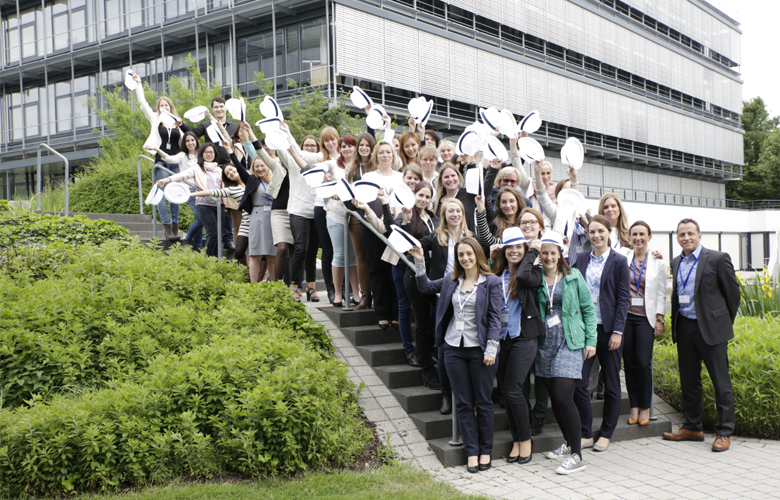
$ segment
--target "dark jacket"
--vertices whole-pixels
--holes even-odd
[[[230,158],[226,150],[220,144],[215,144],[218,155],[218,164],[223,165],[230,163]],[[206,130],[211,124],[210,120],[200,124],[192,128],[191,131],[198,137],[204,137],[206,134]],[[229,122],[231,121],[226,121],[223,125],[229,136],[233,135],[239,125]],[[229,140],[231,139],[227,138],[225,139]]]
[[[699,328],[703,339],[707,344],[712,346],[725,342],[734,337],[733,324],[739,308],[741,293],[729,254],[702,247],[696,271],[693,299]],[[672,339],[676,343],[676,322],[678,318],[679,302],[677,289],[678,269],[680,262],[679,254],[672,262],[673,285],[672,300]]]
[[[432,233],[427,227],[423,227],[424,231],[414,231],[411,222],[407,224],[403,224],[403,214],[400,212],[393,223],[408,233],[418,240],[422,239]],[[438,218],[434,213],[427,209],[427,213],[432,223],[434,230],[438,225]],[[430,258],[426,250],[425,255],[426,269],[428,269],[430,264],[429,265]],[[407,253],[406,255],[409,260],[413,262],[413,258]]]
[[[432,252],[429,259],[430,267],[426,262],[427,275],[432,280],[437,280],[443,277],[446,269],[448,257],[449,247],[439,245],[438,236],[435,232],[419,240],[427,258],[428,252]]]
[[[627,262],[624,256],[610,248],[608,256],[601,277],[599,301],[602,323],[605,332],[624,332],[630,301],[630,280]],[[575,266],[585,279],[591,253],[584,252],[578,255]]]
[[[245,189],[244,194],[239,204],[239,209],[251,214],[253,209],[252,194],[256,191],[260,184],[260,180],[248,172],[234,153],[229,155],[230,159],[235,167],[241,180],[245,185]]]
[[[520,263],[516,276],[517,297],[522,307],[521,330],[521,337],[527,340],[531,340],[545,333],[545,326],[541,316],[537,302],[537,292],[542,283],[543,277],[543,272],[540,266],[533,264],[540,253],[537,249],[530,248]]]
[[[499,340],[501,329],[501,320],[500,316],[503,301],[501,279],[491,273],[484,282],[477,285],[476,300],[476,315],[477,333],[483,353],[486,349],[488,340]],[[454,309],[452,305],[452,298],[458,286],[459,282],[448,277],[432,281],[424,274],[416,277],[418,288],[422,293],[431,294],[440,293],[436,313],[435,344],[439,346],[443,345],[447,328],[454,314]]]

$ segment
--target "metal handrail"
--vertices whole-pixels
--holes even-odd
[[[41,149],[46,148],[51,153],[61,158],[65,164],[65,199],[64,216],[67,217],[69,212],[69,163],[68,159],[45,143],[40,143],[37,148],[37,210],[41,211],[41,200],[40,198],[42,190],[41,165]]]
[[[385,236],[377,231],[373,226],[360,215],[357,212],[347,209],[345,217],[344,248],[346,253],[349,246],[349,226],[350,216],[354,217],[370,230],[384,243],[399,256],[399,257],[410,269],[414,269],[414,264],[407,259],[404,254],[396,250]],[[344,265],[345,273],[344,278],[345,294],[343,311],[352,311],[349,297],[351,292],[350,287],[348,258]]]
[[[222,246],[221,242],[222,228],[222,217],[220,217],[220,211],[221,203],[220,198],[210,197],[215,200],[217,204],[217,233],[216,237],[221,241],[218,245],[217,256],[218,260],[222,258]],[[153,230],[153,238],[157,239],[157,207],[155,203],[152,206]],[[169,174],[169,176],[175,175],[175,173],[168,169],[159,165],[155,164],[152,169],[152,180],[154,184],[154,175],[157,170],[163,171]],[[190,181],[185,179],[182,182],[199,191],[200,189],[197,185]],[[140,157],[139,159],[139,166],[140,164]]]
[[[140,214],[144,216],[144,203],[142,183],[141,160],[144,159],[154,164],[155,160],[149,157],[142,154],[138,156],[137,163],[138,189],[139,194],[139,198]]]

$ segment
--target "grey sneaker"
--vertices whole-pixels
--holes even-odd
[[[544,456],[549,459],[562,460],[571,455],[571,448],[564,443],[559,448],[554,451],[544,453]]]
[[[563,462],[555,471],[558,474],[567,475],[582,471],[586,468],[586,466],[579,456],[575,454],[573,454],[566,458]]]

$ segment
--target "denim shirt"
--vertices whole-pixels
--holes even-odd
[[[678,266],[677,287],[678,298],[682,295],[688,295],[691,301],[687,304],[679,303],[679,313],[686,318],[694,320],[697,318],[694,301],[694,296],[695,282],[698,264],[698,260],[701,254],[702,246],[700,245],[688,256],[682,255]],[[684,287],[683,282],[689,275],[690,271],[690,275]]]
[[[602,324],[602,320],[599,301],[601,278],[610,251],[608,250],[598,258],[591,252],[589,264],[586,273],[586,282],[590,291],[594,306],[597,324]]]
[[[500,340],[505,340],[508,334],[509,338],[513,339],[519,336],[521,332],[522,306],[518,296],[513,299],[508,297],[509,293],[509,284],[511,276],[510,270],[506,269],[501,277],[503,285],[502,293],[505,297],[501,313],[503,315],[508,314],[508,322],[502,322],[502,326],[500,336]]]

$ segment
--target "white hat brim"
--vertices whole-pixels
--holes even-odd
[[[264,118],[282,118],[282,113],[280,108],[274,99],[270,96],[266,96],[259,106],[260,111]]]
[[[279,130],[273,130],[265,135],[265,142],[268,147],[274,150],[288,150],[290,147],[287,137],[285,133]]]
[[[544,149],[539,142],[534,139],[527,137],[521,137],[518,141],[518,148],[522,157],[528,162],[541,161],[545,159]]]
[[[205,106],[197,106],[187,111],[183,116],[188,120],[192,122],[198,122],[202,121],[205,117],[205,112],[209,109]]]
[[[522,120],[519,125],[520,130],[525,132],[529,134],[536,132],[540,128],[542,124],[542,120],[538,111],[533,111],[526,115]]]

